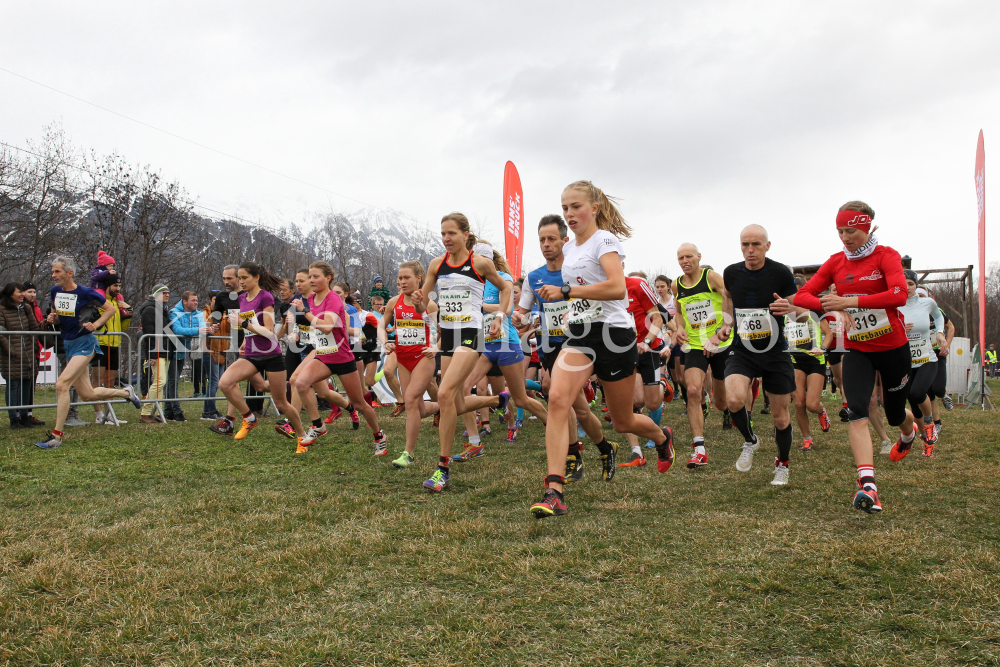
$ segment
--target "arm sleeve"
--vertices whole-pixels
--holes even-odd
[[[900,256],[897,251],[886,248],[882,255],[879,267],[882,271],[887,285],[887,290],[876,294],[858,296],[858,305],[862,308],[884,308],[899,307],[905,305],[908,294]]]
[[[795,306],[823,312],[823,308],[818,297],[818,295],[828,288],[833,281],[833,273],[831,265],[831,260],[828,259],[808,282],[795,293],[794,302]]]
[[[943,313],[934,300],[932,301],[931,316],[934,322],[936,331],[946,336],[946,325]]]

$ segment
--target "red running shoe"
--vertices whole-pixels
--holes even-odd
[[[903,443],[900,437],[890,450],[889,456],[891,461],[898,462],[904,459],[909,453],[912,447],[912,443]]]
[[[341,417],[343,412],[342,409],[335,405],[332,408],[330,413],[325,420],[324,419],[325,424],[330,424]]]
[[[672,442],[672,430],[668,427],[663,427],[662,430],[667,439],[662,445],[657,445],[656,448],[658,458],[657,463],[658,472],[663,473],[667,472],[674,462],[675,454]],[[703,454],[695,456],[702,456],[703,460],[707,461]],[[689,460],[688,467],[691,467]]]
[[[831,427],[831,422],[828,416],[827,412],[824,407],[822,412],[818,416],[818,420],[820,425],[823,432],[828,432]]]
[[[707,454],[700,454],[694,453],[691,459],[688,460],[686,466],[690,469],[698,468],[707,465]]]
[[[585,397],[588,403],[592,402],[596,396],[596,392],[592,384],[589,380],[585,385],[584,390]]]

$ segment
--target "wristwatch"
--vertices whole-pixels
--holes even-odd
[[[647,346],[647,347],[651,345],[652,341],[651,339],[647,338],[646,337],[643,341]]]
[[[570,290],[571,292],[571,286],[568,284],[564,284],[561,289],[562,294],[564,298],[569,298]]]

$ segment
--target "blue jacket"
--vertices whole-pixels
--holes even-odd
[[[170,317],[171,329],[184,345],[185,349],[190,347],[192,340],[200,335],[200,328],[206,326],[204,316],[200,309],[190,313],[184,309],[182,300],[178,302],[170,311]],[[177,359],[185,359],[185,351],[179,350],[175,353]]]

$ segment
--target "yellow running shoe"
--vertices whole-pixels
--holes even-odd
[[[309,450],[309,444],[303,444],[303,438],[297,438],[297,447],[295,453],[298,454],[307,453]]]
[[[240,430],[235,434],[234,439],[239,440],[246,438],[251,430],[252,430],[258,425],[258,420],[249,421],[243,418]]]

